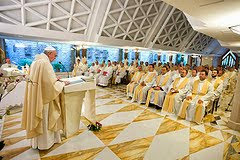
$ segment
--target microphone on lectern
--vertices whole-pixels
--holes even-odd
[[[64,65],[62,64],[63,63],[59,61],[58,63],[63,66],[63,68],[67,73],[68,74],[68,78],[70,78],[70,75],[68,71]]]

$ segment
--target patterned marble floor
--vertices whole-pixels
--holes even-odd
[[[82,116],[79,133],[67,139],[64,139],[61,144],[57,144],[47,151],[40,151],[31,149],[29,140],[25,139],[26,133],[20,128],[21,118],[21,113],[7,116],[3,119],[3,131],[1,137],[5,141],[6,145],[0,154],[4,159],[25,160],[37,159],[48,160],[120,160],[139,160],[143,159],[148,160],[174,160],[178,159],[185,160],[240,160],[240,132],[234,131],[230,129],[225,125],[230,114],[219,111],[213,115],[209,115],[204,118],[204,123],[200,125],[194,124],[178,118],[174,115],[168,115],[152,108],[147,108],[143,105],[132,103],[128,100],[125,94],[125,86],[111,87],[113,88],[98,88],[97,93],[96,107],[97,118],[103,125],[102,131],[96,132],[92,132],[87,129],[87,122]]]

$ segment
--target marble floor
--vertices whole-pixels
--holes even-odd
[[[5,116],[1,122],[3,127],[1,138],[5,141],[6,145],[0,154],[4,159],[23,160],[35,160],[39,159],[46,160],[118,160],[122,159],[125,160],[174,160],[178,159],[185,160],[240,160],[240,132],[229,129],[226,125],[227,119],[231,114],[219,111],[213,115],[207,115],[204,119],[204,123],[200,125],[183,120],[178,118],[174,115],[170,115],[149,107],[135,103],[131,103],[127,98],[125,94],[125,86],[114,86],[111,88],[97,88],[96,112],[98,121],[103,124],[102,130],[98,132],[92,132],[87,129],[88,122],[82,116],[79,132],[73,136],[67,139],[63,139],[62,144],[57,144],[47,151],[39,151],[30,148],[30,141],[26,139],[26,132],[20,128],[21,118],[21,113]]]

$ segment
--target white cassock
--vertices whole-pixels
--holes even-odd
[[[108,84],[109,79],[111,78],[113,73],[113,69],[112,66],[109,66],[105,67],[102,73],[99,77],[98,80],[99,78],[98,85],[104,86],[107,86]]]
[[[116,72],[118,70],[119,66],[117,65],[113,65],[112,69],[113,67],[113,72]]]
[[[135,72],[135,67],[133,65],[131,66],[127,69],[130,75],[131,74]]]
[[[141,83],[143,82],[147,85],[145,86],[141,86],[140,84],[135,88],[132,100],[134,103],[134,101],[138,101],[138,103],[144,103],[146,102],[148,90],[152,88],[153,85],[156,78],[157,74],[154,70],[153,72],[147,72],[145,76],[143,76],[140,82]]]
[[[221,97],[219,101],[219,104],[222,109],[227,107],[229,104],[231,108],[232,99],[233,100],[234,93],[236,86],[237,78],[237,74],[234,70],[233,72],[228,72],[227,75],[225,82],[223,83],[223,87],[224,89],[221,95]]]
[[[189,84],[189,79],[186,77],[178,77],[180,78],[178,82],[175,87],[176,88],[178,88],[180,84],[182,84],[184,80],[188,79],[188,83],[181,89],[178,89],[179,93],[176,94],[174,98],[174,103],[172,107],[173,107],[173,111],[176,115],[178,113],[181,106],[182,102],[186,97],[187,94],[191,87],[190,82]],[[169,88],[168,92],[170,92],[171,88],[173,88],[174,83],[173,81]]]
[[[127,86],[127,90],[126,88],[127,94],[128,97],[133,97],[133,94],[135,89],[139,84],[142,78],[142,77],[145,73],[142,71],[138,71],[136,72],[135,72],[131,80],[132,83],[129,83]]]
[[[193,82],[199,79],[199,76],[195,76],[195,77],[190,76],[189,79],[190,86],[191,85],[193,85]]]
[[[171,72],[171,73],[172,78],[171,76],[172,80],[173,82],[176,78],[180,77],[180,75],[178,71],[179,70],[175,70]]]
[[[156,90],[152,89],[152,92],[147,93],[150,94],[148,95],[149,97],[148,96],[149,102],[147,103],[151,103],[156,105],[160,107],[162,107],[164,100],[165,97],[170,85],[171,85],[172,80],[170,76],[167,73],[163,75],[160,75],[155,79],[154,83],[152,87],[162,86],[160,87],[164,90]],[[160,76],[160,78],[161,79],[157,80],[159,77]],[[157,94],[157,96],[155,92],[159,92]],[[165,82],[163,81],[168,80]],[[166,84],[163,84],[164,83]]]
[[[209,103],[213,95],[213,85],[206,79],[202,81],[200,80],[196,80],[193,84],[190,89],[190,91],[187,96],[193,96],[193,91],[196,90],[196,94],[195,95],[191,101],[188,101],[190,103],[184,103],[188,100],[185,99],[182,104],[180,110],[178,114],[180,117],[184,118],[182,113],[185,111],[186,111],[186,120],[191,121],[195,121],[195,122],[200,123],[201,123],[201,121],[204,116],[206,107]],[[200,99],[204,102],[203,103],[201,109],[201,115],[199,116],[200,118],[196,121],[195,116],[196,111],[199,98]],[[189,104],[187,105],[187,109],[184,109],[184,104]],[[203,90],[205,90],[206,94],[202,94]],[[199,85],[194,85],[197,84]]]
[[[126,71],[126,70],[123,66],[123,68],[118,69],[116,73],[117,77],[116,75],[115,83],[121,83],[121,79],[127,74]]]
[[[82,75],[81,68],[83,64],[81,62],[79,63],[74,64],[74,68],[72,72],[72,75],[73,77]]]
[[[99,67],[95,75],[96,83],[97,84],[98,84],[100,75],[103,73],[105,67]]]
[[[6,63],[2,65],[1,68],[1,69],[8,68],[17,68],[17,65],[13,64],[10,64]]]
[[[42,53],[42,54],[37,55],[35,59],[30,68],[29,79],[32,82],[27,82],[26,86],[25,95],[24,105],[22,119],[22,128],[26,130],[26,135],[28,139],[32,139],[31,143],[33,148],[37,148],[41,150],[49,149],[54,143],[61,143],[60,131],[63,127],[62,120],[62,115],[61,111],[59,94],[61,93],[65,84],[62,82],[57,81],[57,79],[52,67],[51,63],[46,55]]]
[[[212,78],[211,80],[211,84],[212,84],[214,88],[212,100],[219,98],[223,90],[223,81],[219,78],[221,77],[216,77],[218,78]]]
[[[81,68],[81,73],[80,71],[81,75],[89,76],[88,75],[88,65],[87,64],[83,64]]]
[[[91,66],[88,70],[88,76],[91,76],[95,75],[95,66]]]

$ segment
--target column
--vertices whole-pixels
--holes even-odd
[[[230,118],[227,125],[228,127],[234,130],[240,131],[240,105],[239,101],[240,97],[240,75],[238,75],[237,80],[236,88],[235,90],[233,102],[232,110]]]
[[[124,58],[125,60],[128,59],[128,49],[124,49]]]
[[[86,48],[82,48],[82,57],[80,58],[84,58],[85,57],[86,59],[87,55],[87,49]]]
[[[161,63],[161,55],[158,55],[158,63]]]
[[[120,49],[119,52],[119,57],[118,61],[121,62],[123,58],[123,49]]]
[[[135,60],[139,61],[139,52],[137,48],[135,50]]]

